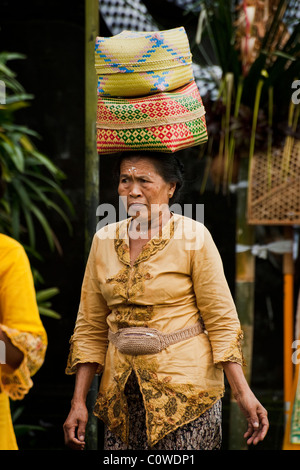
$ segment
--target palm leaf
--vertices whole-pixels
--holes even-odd
[[[55,245],[54,240],[54,234],[49,224],[48,223],[46,218],[40,210],[36,205],[32,204],[31,206],[31,210],[37,219],[40,223],[43,229],[49,244],[51,250],[54,250]]]
[[[70,212],[74,214],[74,208],[70,200],[55,181],[49,178],[44,175],[36,173],[32,170],[26,169],[24,173],[24,175],[31,177],[38,180],[42,181],[46,184],[47,190],[48,192],[53,191],[53,193],[57,193],[58,195],[64,202],[67,205]]]
[[[61,217],[65,222],[68,228],[70,233],[72,232],[72,226],[67,216],[61,208],[49,198],[46,195],[48,191],[47,187],[40,187],[33,182],[27,178],[21,176],[20,178],[22,182],[23,180],[24,185],[25,185],[29,186],[33,193],[35,193],[39,200],[44,203],[47,208],[51,208],[55,210]]]
[[[18,145],[15,145],[13,142],[6,139],[4,141],[3,138],[1,142],[0,140],[0,147],[2,147],[4,151],[8,156],[18,171],[23,172],[24,170],[24,157],[23,153]]]
[[[30,210],[26,207],[23,206],[23,213],[26,223],[28,234],[30,246],[34,247],[35,245],[36,240],[35,233],[35,229],[33,221]]]
[[[47,289],[41,290],[37,292],[36,296],[38,304],[39,303],[41,303],[51,298],[59,293],[59,289],[57,288],[49,288]]]
[[[61,315],[56,312],[53,310],[42,306],[38,306],[40,314],[54,319],[61,319]]]
[[[61,179],[64,178],[64,173],[55,165],[51,162],[51,160],[41,153],[35,150],[29,153],[35,158],[36,162],[43,165],[52,174]]]

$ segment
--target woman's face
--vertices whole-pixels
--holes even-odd
[[[161,211],[166,209],[170,198],[173,194],[175,189],[176,183],[167,183],[158,172],[152,160],[144,157],[130,157],[123,160],[120,167],[120,176],[118,190],[119,195],[123,199],[127,209],[128,215],[133,217],[137,216],[150,220],[152,210],[152,217],[156,215]]]

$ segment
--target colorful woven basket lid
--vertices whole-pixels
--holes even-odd
[[[184,26],[164,31],[148,32],[138,32],[124,31],[116,36],[108,37],[97,37],[95,45],[95,66],[98,77],[98,93],[107,96],[136,96],[176,89],[194,80],[192,65],[192,58],[188,38]]]
[[[115,98],[98,96],[97,117],[97,145],[98,153],[112,153],[127,150],[158,150],[164,152],[173,152],[180,149],[201,144],[207,140],[207,133],[205,119],[205,112],[197,85],[194,81],[178,90],[137,98]]]

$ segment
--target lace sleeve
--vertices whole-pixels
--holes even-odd
[[[246,365],[243,354],[242,347],[242,342],[244,337],[242,329],[239,329],[237,332],[236,337],[231,343],[227,350],[222,357],[219,357],[215,362],[219,363],[222,362],[233,362],[238,363],[243,366],[245,366]]]
[[[1,324],[1,328],[6,334],[11,341],[19,350],[23,352],[24,357],[22,362],[18,369],[13,370],[6,366],[2,366],[0,382],[1,390],[8,394],[13,400],[19,399],[23,399],[33,385],[31,378],[39,369],[43,365],[47,344],[47,340],[46,333],[39,334],[26,332],[11,328]]]

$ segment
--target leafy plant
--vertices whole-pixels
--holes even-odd
[[[23,406],[16,406],[11,400],[12,416],[12,420],[16,437],[19,438],[24,435],[26,435],[33,432],[40,431],[41,431],[45,432],[46,429],[42,426],[38,425],[26,424],[16,423],[23,412],[24,408]]]
[[[38,150],[33,142],[33,138],[39,138],[38,134],[25,126],[14,123],[16,111],[28,106],[32,96],[27,94],[16,78],[14,73],[7,67],[6,61],[23,57],[17,54],[1,53],[0,58],[0,78],[6,85],[7,94],[5,104],[0,105],[0,163],[2,170],[2,177],[7,184],[5,194],[1,201],[0,228],[5,232],[10,233],[13,238],[24,241],[33,251],[36,246],[36,221],[40,224],[47,239],[50,249],[59,248],[58,240],[45,215],[48,210],[52,210],[62,217],[71,233],[71,225],[65,213],[54,199],[53,195],[58,196],[68,208],[72,210],[71,203],[61,189],[60,183],[64,176],[60,169]]]
[[[0,231],[9,235],[20,242],[25,248],[30,258],[41,260],[42,258],[37,246],[37,233],[43,233],[51,250],[62,251],[58,238],[48,220],[47,216],[51,211],[63,219],[71,235],[72,227],[68,217],[63,207],[73,214],[73,209],[71,203],[61,188],[61,183],[65,176],[61,170],[47,157],[38,150],[34,142],[40,137],[37,133],[26,126],[16,123],[16,116],[18,111],[29,106],[33,96],[26,93],[23,87],[16,78],[16,74],[6,65],[8,61],[25,58],[22,54],[2,52],[0,56],[0,83],[5,84],[5,102],[0,105],[0,168],[5,187],[4,195],[0,200]],[[58,292],[56,288],[39,291],[37,297],[40,313],[58,319],[58,314],[51,309],[50,298]],[[34,281],[38,284],[44,281],[33,265]]]

